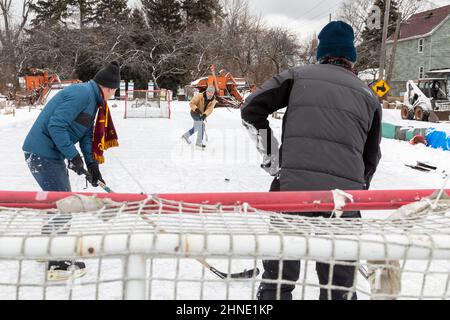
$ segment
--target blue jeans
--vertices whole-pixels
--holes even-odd
[[[191,116],[194,121],[194,123],[193,128],[192,128],[185,133],[184,136],[188,139],[197,132],[197,136],[196,145],[202,145],[203,143],[203,139],[204,131],[203,122],[201,119],[199,114],[192,112],[191,111]]]
[[[67,167],[64,160],[55,160],[39,156],[35,154],[31,153],[25,152],[25,159],[30,170],[33,176],[43,191],[66,191],[70,192],[71,190],[70,182]]]
[[[25,159],[30,170],[33,176],[40,186],[43,191],[65,191],[70,192],[71,190],[70,182],[67,168],[64,160],[55,160],[42,157],[32,153],[25,152]],[[48,214],[48,221],[42,226],[41,233],[45,235],[54,234],[67,234],[70,229],[72,216],[70,213],[58,214],[50,214],[50,211]]]

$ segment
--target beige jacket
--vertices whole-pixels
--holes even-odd
[[[210,102],[208,104],[205,109],[205,101],[204,97],[202,93],[198,93],[200,94],[196,94],[190,102],[189,105],[193,113],[198,108],[199,108],[202,115],[204,114],[207,116],[211,115],[217,103],[217,101],[215,98]]]

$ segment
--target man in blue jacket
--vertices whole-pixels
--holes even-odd
[[[60,92],[49,101],[35,122],[24,141],[23,148],[28,166],[33,176],[43,191],[71,191],[68,172],[65,161],[67,158],[70,168],[81,176],[85,171],[83,161],[75,146],[78,142],[84,156],[84,160],[91,178],[91,182],[95,187],[99,181],[104,182],[100,172],[98,162],[93,159],[92,146],[94,121],[98,110],[98,106],[103,104],[103,99],[107,100],[114,96],[115,92],[120,86],[120,67],[116,61],[110,63],[100,70],[90,82],[70,86]],[[50,261],[48,277],[51,280],[63,280],[70,276],[68,270],[77,270],[79,277],[85,273],[85,266],[83,262],[60,261]],[[58,233],[62,234],[66,233],[70,227],[70,215],[62,217],[53,217],[43,229],[44,234]]]

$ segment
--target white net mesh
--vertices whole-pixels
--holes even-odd
[[[127,91],[125,103],[125,118],[170,118],[170,96],[171,92],[166,90],[138,90],[134,91]]]
[[[259,287],[261,294],[273,299],[285,298],[292,291],[293,299],[349,299],[357,295],[359,299],[450,299],[450,202],[446,198],[437,202],[426,199],[402,208],[387,219],[356,219],[313,217],[272,213],[253,209],[247,205],[231,206],[187,204],[150,197],[143,202],[121,203],[79,196],[58,203],[59,210],[0,209],[0,299],[256,299]],[[49,281],[46,276],[47,260],[76,260],[85,262],[87,273],[84,277],[62,281]],[[248,270],[244,277],[236,277],[244,270]],[[257,268],[263,271],[265,266],[267,272],[258,275]]]

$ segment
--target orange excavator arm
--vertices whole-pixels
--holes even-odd
[[[231,106],[235,108],[239,108],[245,100],[238,89],[239,87],[238,83],[231,73],[228,72],[223,69],[218,72],[217,74],[216,67],[213,63],[210,67],[211,74],[206,78],[200,79],[196,81],[194,87],[199,89],[200,91],[205,90],[207,86],[210,87],[214,87],[216,92],[216,97],[220,105]]]
[[[210,67],[211,73],[212,73],[212,77],[208,78],[208,86],[214,86],[217,94],[220,94],[220,90],[219,85],[216,74],[216,67],[213,63]]]
[[[227,84],[231,81],[231,85],[227,85],[228,90],[230,91],[230,92],[236,99],[238,101],[241,103],[243,103],[243,99],[241,95],[237,89],[237,83],[232,75],[229,72],[224,76],[228,79]],[[225,69],[220,72],[222,73],[222,71],[225,73]]]

